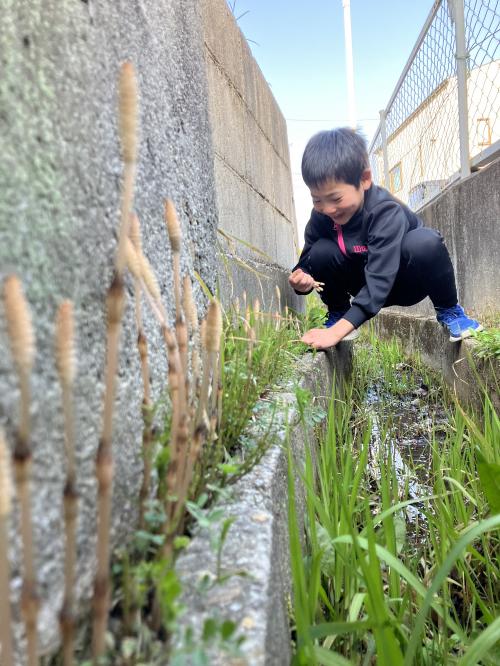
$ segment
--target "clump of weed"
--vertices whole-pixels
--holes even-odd
[[[491,328],[472,334],[476,344],[474,345],[473,354],[478,357],[483,359],[500,360],[500,328]]]

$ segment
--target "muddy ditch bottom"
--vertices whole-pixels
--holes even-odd
[[[367,390],[363,409],[370,419],[372,425],[369,451],[370,475],[377,486],[381,476],[380,464],[390,458],[394,469],[399,490],[400,499],[416,500],[431,495],[430,474],[432,458],[431,444],[433,440],[437,443],[445,437],[445,429],[448,422],[446,409],[439,389],[434,389],[428,386],[421,375],[406,364],[402,362],[400,370],[411,371],[415,386],[403,393],[394,393],[387,389],[387,383],[382,380],[371,383]],[[401,510],[406,520],[407,536],[417,546],[425,540],[425,530],[426,518],[422,504],[416,502]]]

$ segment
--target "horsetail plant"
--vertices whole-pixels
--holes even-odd
[[[75,433],[72,400],[72,393],[75,374],[75,364],[74,327],[73,307],[71,301],[64,301],[60,306],[57,312],[55,345],[56,359],[56,365],[62,390],[63,408],[65,428],[66,480],[64,491],[64,516],[66,537],[65,568],[64,576],[65,580],[64,599],[60,615],[60,621],[63,649],[63,660],[64,666],[69,666],[73,665],[75,615],[74,600],[74,592],[76,557],[76,531],[77,509],[76,468],[75,457]]]
[[[220,342],[220,337],[222,333],[222,316],[220,306],[216,300],[212,300],[209,305],[205,322],[203,329],[202,344],[204,351],[202,382],[200,392],[200,397],[197,408],[196,417],[196,423],[197,427],[208,415],[208,402],[210,386],[210,381],[212,374],[214,362],[216,363],[216,357],[219,350]]]
[[[186,402],[186,382],[181,382],[182,366],[177,341],[167,322],[167,314],[161,299],[161,295],[157,280],[149,262],[141,251],[137,251],[129,240],[127,246],[127,264],[130,271],[138,276],[144,293],[154,315],[161,327],[161,332],[168,350],[168,382],[172,406],[172,416],[171,435],[174,440],[177,436],[179,425],[179,416],[181,412],[181,405]]]
[[[142,253],[142,244],[139,218],[134,213],[131,220],[131,224],[127,246],[127,265],[134,278],[135,315],[137,332],[137,344],[143,384],[143,401],[142,406],[143,428],[143,444],[142,448],[143,460],[143,474],[139,498],[139,525],[142,530],[144,525],[145,504],[149,496],[151,480],[152,448],[153,437],[152,428],[152,409],[147,341],[142,324],[141,291],[141,264],[139,257]]]
[[[166,514],[168,519],[165,525],[165,531],[167,535],[171,535],[175,523],[174,516],[178,513],[176,500],[179,483],[178,478],[185,465],[186,454],[189,438],[189,423],[187,389],[187,385],[181,361],[176,337],[167,324],[167,314],[162,302],[160,293],[155,275],[146,257],[137,249],[129,238],[126,244],[127,267],[138,281],[144,292],[154,314],[160,324],[162,333],[167,347],[168,357],[168,382],[172,406],[171,435],[169,464],[166,481],[167,489]]]
[[[32,455],[30,440],[30,386],[29,379],[34,360],[35,346],[34,336],[29,309],[23,293],[20,281],[16,276],[8,276],[4,284],[4,301],[8,336],[10,341],[12,354],[20,385],[20,421],[13,453],[13,461],[16,490],[21,506],[21,531],[24,555],[24,575],[21,602],[26,631],[28,666],[37,665],[37,630],[38,598],[36,590],[31,511],[30,478]]]
[[[124,172],[121,205],[121,223],[115,266],[116,273],[121,277],[125,267],[125,244],[128,237],[131,220],[135,181],[137,155],[138,151],[138,95],[136,75],[132,64],[127,62],[122,65],[119,80],[119,129],[124,167]]]
[[[197,308],[193,296],[191,279],[187,274],[183,281],[183,298],[184,310],[188,327],[188,335],[191,334],[192,342],[191,368],[192,378],[192,389],[190,397],[190,408],[191,426],[194,427],[194,407],[200,386],[200,331]]]
[[[280,329],[282,316],[281,311],[281,293],[280,289],[278,285],[276,285],[275,288],[276,295],[277,301],[277,308],[274,314],[275,324],[275,328],[277,331]]]
[[[171,199],[165,200],[165,220],[172,251],[172,255],[174,282],[174,289],[176,313],[180,312],[182,308],[181,302],[182,300],[181,291],[180,268],[180,254],[182,237],[180,225],[175,207]]]
[[[124,63],[121,68],[119,86],[119,122],[124,168],[124,178],[122,196],[120,229],[115,260],[115,275],[107,295],[107,339],[106,380],[102,434],[99,444],[96,459],[96,474],[98,485],[98,511],[97,566],[93,601],[94,611],[92,647],[94,661],[97,662],[104,651],[110,593],[109,572],[109,544],[113,472],[112,439],[113,411],[116,375],[118,363],[118,351],[125,297],[123,282],[123,273],[126,262],[126,247],[129,231],[135,178],[138,136],[138,114],[137,83],[134,69],[131,63]]]
[[[14,666],[11,629],[10,588],[9,582],[10,576],[10,570],[8,556],[8,520],[11,510],[12,482],[9,455],[2,431],[0,431],[0,654],[2,666]]]
[[[213,299],[209,304],[206,319],[206,324],[204,332],[203,344],[205,353],[203,378],[199,403],[200,411],[195,428],[199,428],[207,419],[209,407],[208,401],[210,384],[212,395],[217,399],[219,381],[218,364],[218,358],[220,347],[223,327],[221,307],[217,300]],[[212,403],[211,412],[216,412],[217,402],[215,398]],[[196,451],[193,457],[193,464],[197,459],[200,451]]]
[[[181,282],[180,259],[182,236],[181,228],[175,207],[171,200],[167,199],[165,203],[165,219],[172,252],[173,274],[176,317],[176,334],[182,366],[184,376],[186,381],[188,377],[188,368],[187,357],[188,341],[187,328],[183,310]]]

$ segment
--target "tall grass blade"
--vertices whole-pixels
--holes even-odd
[[[405,657],[405,666],[412,666],[414,657],[417,649],[417,645],[421,638],[421,634],[428,611],[433,604],[434,595],[435,595],[464,549],[481,535],[500,526],[500,515],[496,515],[482,521],[473,527],[462,536],[456,543],[437,572],[431,585],[427,592],[417,616]]]

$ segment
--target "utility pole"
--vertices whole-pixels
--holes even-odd
[[[356,110],[354,84],[354,76],[352,46],[351,18],[350,9],[350,0],[342,0],[344,15],[345,54],[346,62],[347,91],[348,93],[348,110],[349,124],[354,130],[356,127]]]

